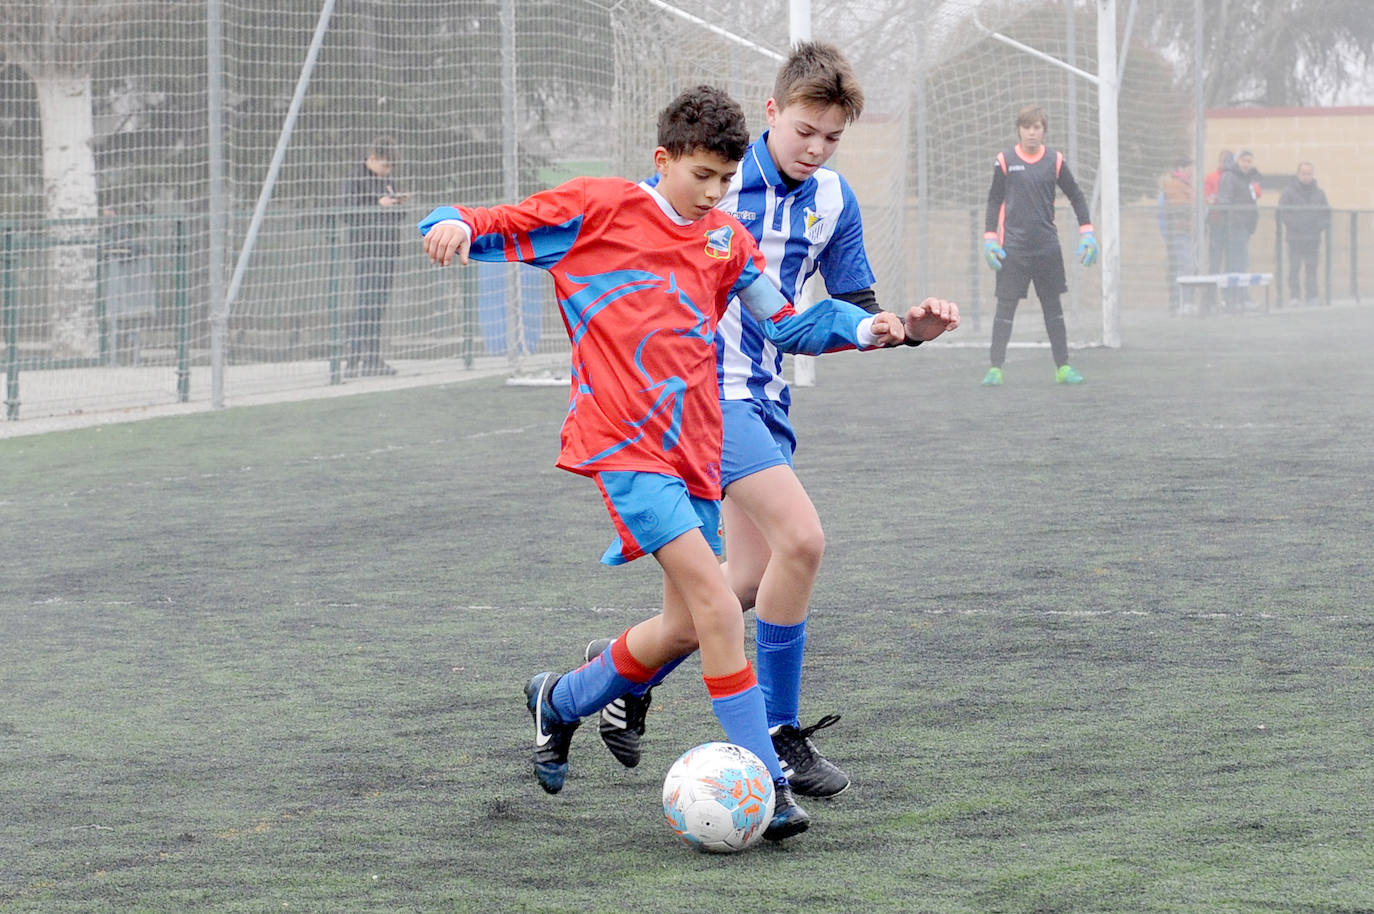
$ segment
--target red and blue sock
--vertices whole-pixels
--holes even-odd
[[[660,683],[685,660],[692,654],[690,653],[666,663],[656,671],[650,680],[635,685],[628,691],[637,697],[642,697],[652,688]]]
[[[635,659],[626,646],[626,638],[623,634],[611,646],[581,667],[562,676],[551,691],[550,702],[554,710],[564,722],[576,720],[598,711],[606,704],[652,678],[657,671],[645,666]]]
[[[763,694],[759,687],[752,667],[746,662],[746,666],[736,673],[720,677],[703,677],[712,701],[712,709],[722,726],[728,741],[751,751],[763,761],[775,781],[784,777],[767,725],[767,715]]]

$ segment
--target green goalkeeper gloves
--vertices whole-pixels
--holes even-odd
[[[1006,252],[997,242],[994,238],[988,238],[984,240],[985,258],[989,266],[995,271],[999,271],[1002,267],[1003,262],[1006,257]]]
[[[1085,267],[1093,265],[1098,257],[1099,248],[1092,231],[1082,233],[1080,242],[1076,250],[1076,256]]]

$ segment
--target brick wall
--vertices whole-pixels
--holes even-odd
[[[1249,108],[1208,110],[1206,129],[1207,151],[1201,171],[1211,172],[1222,149],[1238,152],[1246,148],[1254,153],[1257,167],[1266,178],[1261,206],[1273,206],[1301,160],[1313,162],[1318,183],[1325,191],[1333,207],[1345,209],[1374,209],[1374,107],[1340,107],[1336,108]]]

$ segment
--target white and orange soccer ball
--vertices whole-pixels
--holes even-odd
[[[704,852],[731,853],[744,850],[758,841],[772,818],[775,804],[774,788],[768,769],[756,755],[740,746],[723,742],[711,742],[691,748],[672,765],[665,779],[662,796],[664,812],[669,825],[684,843]]]

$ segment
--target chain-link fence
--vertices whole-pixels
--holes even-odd
[[[0,218],[4,240],[4,330],[1,353],[9,419],[344,384],[390,374],[358,370],[370,338],[379,364],[404,376],[492,368],[515,373],[561,361],[567,346],[549,284],[539,271],[501,267],[438,271],[423,257],[412,227],[434,204],[508,202],[577,174],[647,175],[656,113],[681,88],[704,82],[721,85],[741,100],[756,135],[788,37],[788,3],[723,0],[459,0],[438,5],[407,0],[213,0],[204,2],[53,0],[0,11]],[[934,293],[963,302],[974,341],[990,325],[991,279],[978,248],[994,155],[1015,142],[1015,111],[1033,101],[1050,111],[1050,144],[1060,148],[1098,212],[1099,180],[1096,15],[1090,3],[899,2],[813,3],[814,36],[837,43],[853,60],[868,97],[865,116],[849,128],[835,161],[860,196],[881,301],[893,308]],[[1171,300],[1171,264],[1155,201],[1175,158],[1197,156],[1191,50],[1167,24],[1190,21],[1195,0],[1141,0],[1119,4],[1119,241],[1122,308],[1165,308]],[[1358,233],[1369,213],[1338,210],[1323,253],[1323,299],[1358,296]],[[1072,269],[1067,324],[1079,345],[1102,339],[1101,273]],[[394,198],[385,228],[396,240],[383,257],[351,241],[364,212],[348,187],[379,187]],[[1250,244],[1252,270],[1282,275],[1285,251],[1265,217]],[[392,168],[379,176],[364,161],[380,141]],[[1021,320],[1017,340],[1036,343],[1039,321]],[[1066,209],[1059,219],[1067,237],[1076,227]]]

